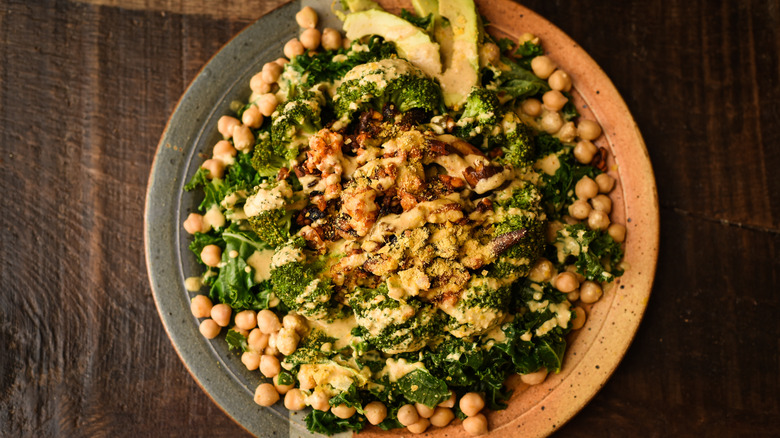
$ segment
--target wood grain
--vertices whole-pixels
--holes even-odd
[[[0,189],[0,285],[0,436],[240,436],[246,433],[216,407],[187,374],[166,337],[152,301],[143,259],[142,216],[147,178],[159,136],[181,93],[206,61],[233,35],[279,2],[236,0],[224,3],[221,11],[207,11],[210,2],[151,2],[111,0],[89,2],[0,0]],[[629,105],[646,140],[657,176],[662,220],[662,243],[657,278],[645,321],[620,368],[593,401],[556,435],[564,437],[686,437],[775,436],[780,428],[779,380],[780,194],[780,6],[777,1],[625,1],[579,2],[527,0],[524,4],[548,18],[581,44],[611,77]]]

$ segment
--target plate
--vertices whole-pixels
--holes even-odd
[[[184,289],[184,279],[201,271],[188,249],[189,237],[180,225],[200,200],[182,189],[218,139],[217,120],[229,111],[231,101],[247,99],[249,79],[266,63],[280,57],[284,43],[300,32],[293,16],[304,5],[313,5],[324,19],[331,2],[295,1],[270,12],[233,38],[206,64],[179,101],[160,140],[148,183],[145,216],[146,262],[155,303],[166,330],[180,358],[203,390],[235,421],[257,436],[294,436],[309,435],[302,423],[303,414],[288,413],[281,405],[263,409],[251,400],[258,381],[256,372],[247,372],[237,354],[229,352],[223,339],[207,340],[199,334],[197,320],[189,312],[190,293]],[[488,414],[492,435],[535,437],[548,436],[577,413],[600,389],[620,362],[635,334],[649,299],[658,252],[659,224],[656,186],[648,154],[638,129],[626,105],[607,76],[582,48],[548,21],[524,7],[506,0],[498,1],[477,1],[480,12],[490,21],[492,34],[516,38],[525,31],[538,35],[550,57],[572,76],[574,101],[583,116],[599,121],[605,133],[595,144],[610,151],[608,172],[619,181],[613,193],[613,221],[625,224],[628,230],[625,261],[629,269],[605,291],[603,298],[589,309],[586,327],[570,336],[562,372],[549,376],[544,383],[530,388],[513,378],[509,383],[515,390],[508,409]],[[428,429],[431,436],[466,436],[460,426],[452,425],[443,429]],[[399,1],[379,2],[394,13],[410,5]],[[359,436],[396,435],[370,428]]]

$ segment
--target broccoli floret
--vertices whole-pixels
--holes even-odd
[[[252,165],[261,176],[275,176],[281,168],[289,166],[289,162],[298,156],[300,146],[308,144],[309,137],[317,132],[322,127],[321,118],[322,107],[325,103],[324,97],[320,91],[314,90],[302,93],[280,105],[276,112],[272,115],[273,119],[269,132],[265,131],[258,134],[258,139],[252,159]]]
[[[319,130],[322,126],[321,118],[322,106],[326,103],[323,94],[317,90],[310,90],[295,97],[280,105],[273,117],[271,129],[271,142],[276,153],[288,160],[296,158],[298,154],[298,146],[308,144],[308,138]]]
[[[393,299],[387,295],[388,287],[384,283],[375,289],[358,287],[350,296],[348,303],[355,315],[358,325],[362,330],[363,337],[381,351],[392,354],[416,351],[426,346],[439,333],[443,323],[442,317],[433,306],[414,299],[410,299],[406,301]]]
[[[274,184],[265,183],[257,186],[246,200],[243,208],[244,212],[253,231],[257,234],[259,238],[272,247],[278,247],[287,243],[290,238],[290,231],[292,216],[292,212],[286,208],[293,195],[292,187],[284,180]]]
[[[257,215],[247,218],[252,229],[262,241],[273,247],[279,247],[289,241],[290,237],[290,229],[292,217],[292,213],[282,207],[272,210],[264,211]]]
[[[287,307],[306,317],[314,319],[326,319],[333,315],[337,306],[330,300],[333,293],[331,281],[320,275],[321,267],[319,263],[309,263],[294,258],[285,263],[271,270],[271,280],[274,291]],[[275,260],[278,254],[287,251],[300,254],[298,250],[283,246],[274,256]]]
[[[557,261],[562,265],[574,262],[578,272],[591,281],[610,282],[614,280],[616,276],[622,275],[623,271],[619,268],[619,264],[623,257],[623,251],[620,245],[605,230],[591,230],[584,224],[577,224],[573,225],[566,225],[558,232],[554,245],[557,250]]]
[[[393,104],[401,113],[414,109],[420,109],[432,113],[440,112],[442,105],[441,88],[434,80],[426,76],[422,71],[403,59],[389,58],[375,62],[359,65],[348,72],[333,99],[337,116],[342,120],[349,121],[355,112],[362,112],[372,108],[380,111],[386,104]]]
[[[467,98],[464,106],[464,110],[456,124],[455,135],[465,139],[470,139],[484,132],[482,131],[490,132],[498,120],[501,112],[500,107],[500,103],[495,92],[487,89],[474,87],[471,91]]]
[[[507,285],[503,285],[498,279],[489,277],[473,277],[462,291],[459,299],[455,305],[450,307],[443,306],[443,310],[450,316],[447,329],[452,335],[460,338],[482,334],[494,327],[501,322],[506,313],[506,309],[511,295],[511,288]]]
[[[546,226],[546,217],[541,206],[541,195],[534,185],[528,182],[512,186],[499,194],[494,204],[494,212],[499,219],[492,227],[493,241],[497,242],[508,236],[517,236],[518,238],[509,239],[510,246],[503,245],[498,249],[500,253],[497,258],[490,266],[490,277],[503,279],[509,283],[520,277],[527,276],[533,264],[541,254],[544,248],[544,233]]]
[[[521,168],[529,165],[533,161],[535,150],[533,137],[531,131],[520,119],[513,111],[507,111],[500,120],[498,125],[488,138],[487,141],[489,148],[500,147],[503,153],[497,160],[503,163],[508,164],[516,168]]]

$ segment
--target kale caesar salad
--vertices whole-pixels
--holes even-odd
[[[250,80],[246,100],[232,102],[231,112],[218,119],[219,140],[185,188],[202,193],[202,202],[182,224],[191,237],[190,247],[204,271],[184,282],[203,337],[225,341],[249,371],[258,371],[254,402],[267,407],[281,401],[291,411],[306,410],[305,423],[312,432],[330,434],[373,426],[417,433],[458,423],[472,436],[489,432],[486,410],[504,410],[511,395],[506,379],[517,373],[525,385],[536,385],[563,368],[568,333],[584,326],[588,308],[621,273],[626,227],[610,220],[615,179],[607,173],[607,151],[592,143],[601,136],[600,124],[580,116],[572,100],[572,78],[547,55],[539,38],[526,32],[517,39],[496,38],[471,0],[416,0],[397,16],[369,0],[343,0],[338,14],[344,29],[318,28],[318,13],[308,6],[296,14],[301,34],[284,45],[284,56],[267,64]]]

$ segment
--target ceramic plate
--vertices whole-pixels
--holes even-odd
[[[536,386],[527,387],[514,378],[509,381],[515,391],[507,410],[488,414],[492,435],[538,437],[549,435],[579,411],[592,398],[618,365],[636,332],[649,297],[657,258],[659,228],[657,194],[649,158],[639,131],[622,98],[602,70],[575,42],[542,17],[513,2],[479,0],[478,9],[492,23],[491,29],[499,36],[516,37],[527,31],[539,36],[549,56],[573,77],[575,105],[583,116],[599,121],[605,134],[595,143],[610,150],[609,173],[619,181],[613,193],[613,221],[626,224],[628,231],[625,260],[630,269],[588,311],[588,321],[583,329],[571,335],[562,371]],[[220,337],[210,342],[199,334],[197,321],[189,311],[190,294],[184,289],[184,278],[200,274],[200,268],[187,248],[190,238],[180,225],[199,202],[195,194],[184,192],[183,187],[220,137],[217,131],[217,118],[229,112],[230,101],[247,99],[249,79],[266,63],[281,56],[284,43],[300,32],[293,16],[303,5],[299,0],[287,4],[259,19],[229,42],[200,72],[179,102],[161,138],[148,184],[145,221],[146,261],[155,302],[167,332],[177,352],[197,382],[229,416],[257,436],[296,436],[309,434],[302,425],[303,413],[290,414],[279,403],[272,408],[262,408],[251,401],[258,379],[256,372],[249,373]],[[454,437],[465,435],[461,426],[453,424],[443,429],[428,429],[429,435]],[[325,18],[331,2],[306,1]],[[380,2],[396,13],[404,2]],[[359,434],[363,436],[390,434],[372,428]]]

